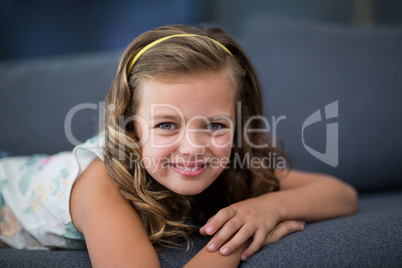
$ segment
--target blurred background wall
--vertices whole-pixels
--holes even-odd
[[[365,26],[402,24],[402,0],[396,0],[143,0],[120,0],[115,1],[97,0],[72,0],[68,1],[46,0],[0,0],[0,60],[43,57],[104,50],[123,49],[137,36],[143,32],[162,25],[182,23],[197,26],[204,25],[221,27],[236,38],[242,33],[242,26],[248,17],[263,14],[300,20],[306,20],[324,23],[342,24],[349,28],[360,24]]]

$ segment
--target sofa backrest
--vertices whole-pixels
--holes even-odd
[[[101,105],[111,85],[116,72],[121,51],[99,54],[88,54],[22,61],[8,61],[0,64],[0,150],[4,150],[16,155],[28,155],[38,153],[54,154],[61,151],[70,150],[74,147],[67,136],[65,130],[65,124],[71,123],[71,133],[74,140],[78,142],[83,142],[98,132],[99,105]]]
[[[402,167],[399,163],[402,155],[402,27],[353,27],[341,25],[323,25],[265,17],[252,19],[244,28],[245,35],[240,41],[257,69],[261,81],[266,115],[271,123],[273,115],[277,119],[283,116],[287,118],[278,122],[276,127],[277,135],[285,144],[285,150],[293,162],[295,168],[333,174],[352,184],[361,191],[402,188]]]

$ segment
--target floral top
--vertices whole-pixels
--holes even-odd
[[[72,152],[64,152],[51,156],[43,155],[8,157],[0,159],[0,244],[16,248],[52,248],[85,249],[85,239],[73,226],[69,207],[71,190],[75,181],[93,160],[98,157],[103,160],[104,134],[89,139],[84,143],[75,147]]]

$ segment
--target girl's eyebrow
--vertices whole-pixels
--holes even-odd
[[[157,115],[152,119],[157,120],[162,120],[160,119],[167,120],[180,120],[180,117],[179,116],[171,115]]]
[[[152,119],[157,120],[173,120],[180,121],[180,116],[170,115],[163,114],[161,115],[157,115]],[[208,118],[204,117],[205,116],[200,116],[200,120],[201,118],[205,118],[210,121],[223,120],[221,119],[228,120],[233,120],[231,116],[229,115],[219,115]]]
[[[209,121],[212,121],[224,119],[226,120],[228,119],[232,121],[233,120],[231,116],[229,115],[217,115],[219,116],[215,116],[211,118],[208,118]]]

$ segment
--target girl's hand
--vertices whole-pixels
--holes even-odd
[[[267,201],[262,197],[253,198],[236,203],[220,210],[217,214],[210,218],[206,224],[200,230],[201,235],[214,235],[206,247],[211,253],[219,249],[222,255],[228,255],[249,239],[253,240],[247,248],[241,255],[241,259],[244,261],[254,254],[264,245],[276,242],[285,236],[291,233],[303,230],[305,222],[293,220],[285,221],[280,222],[280,214],[276,206],[269,206]]]

